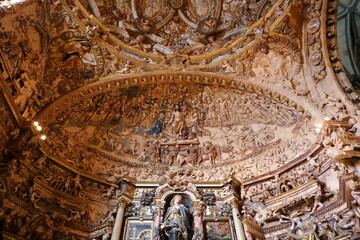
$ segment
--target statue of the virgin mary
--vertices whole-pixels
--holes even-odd
[[[190,219],[190,213],[188,208],[183,204],[183,200],[181,195],[175,195],[171,202],[171,206],[167,210],[163,223],[161,227],[163,229],[169,240],[189,240],[192,233],[192,229]]]

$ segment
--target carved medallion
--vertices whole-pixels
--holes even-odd
[[[202,19],[210,16],[211,14],[211,2],[208,0],[192,0],[188,1],[189,8],[192,15],[199,19]]]
[[[315,18],[315,19],[310,20],[308,24],[307,23],[307,28],[309,33],[314,33],[318,31],[320,27],[320,23],[319,19]]]
[[[183,3],[183,0],[169,0],[168,2],[171,8],[176,9],[180,9],[183,5],[184,1]]]
[[[309,59],[312,65],[317,66],[315,65],[319,65],[322,59],[322,53],[320,51],[316,51],[312,53],[311,53],[309,57]]]
[[[141,10],[143,17],[150,19],[154,19],[161,13],[163,5],[163,0],[142,0],[140,6],[141,6]]]
[[[205,19],[204,19],[200,21],[197,27],[197,31],[202,34],[208,35],[215,32],[218,26],[218,20],[214,18],[210,17]]]

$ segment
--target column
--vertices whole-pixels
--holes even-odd
[[[125,208],[129,201],[123,198],[120,198],[118,202],[118,208],[114,225],[111,237],[111,240],[120,240],[121,233],[124,216]]]
[[[236,234],[238,240],[246,240],[244,229],[243,225],[240,219],[240,215],[238,207],[238,200],[234,198],[233,198],[227,202],[232,207],[232,211],[234,222]]]

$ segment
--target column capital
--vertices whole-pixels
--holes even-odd
[[[204,210],[204,206],[203,202],[199,201],[192,201],[191,204],[194,210],[202,211]]]
[[[126,198],[122,197],[120,197],[117,202],[118,206],[121,207],[126,207],[127,204],[129,204],[130,200]]]
[[[227,201],[225,202],[228,204],[233,208],[234,208],[238,209],[240,201],[239,200],[235,198],[232,198]]]
[[[165,205],[165,202],[163,201],[158,200],[154,201],[154,206],[157,208],[163,209]]]

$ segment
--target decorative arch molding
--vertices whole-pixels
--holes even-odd
[[[159,71],[157,72],[133,74],[124,76],[114,76],[103,79],[72,91],[55,100],[35,116],[34,120],[44,121],[45,123],[72,104],[72,103],[87,99],[99,94],[123,88],[128,88],[134,86],[139,86],[151,84],[171,83],[198,84],[207,85],[213,87],[220,87],[228,89],[240,90],[258,94],[277,100],[283,103],[299,112],[307,112],[317,120],[321,120],[324,116],[315,105],[304,100],[303,96],[298,96],[289,90],[283,89],[279,89],[267,84],[256,83],[252,83],[247,79],[235,76],[231,76],[224,74],[202,73],[194,71],[171,72],[167,71]]]
[[[305,5],[306,18],[304,20],[304,25],[303,40],[305,47],[303,53],[305,57],[304,62],[306,62],[311,75],[313,79],[307,79],[309,86],[314,86],[314,98],[321,92],[325,92],[338,98],[348,107],[351,112],[355,112],[358,107],[358,102],[359,94],[351,87],[351,83],[346,75],[341,59],[338,47],[337,34],[337,19],[336,15],[338,10],[338,0],[332,1],[319,0],[317,1],[309,1],[309,4]],[[328,87],[329,85],[333,86],[330,90]]]
[[[180,185],[171,186],[167,183],[160,186],[156,189],[154,200],[157,201],[165,202],[167,198],[173,195],[178,194],[184,194],[190,197],[192,201],[201,201],[202,196],[201,195],[198,191],[196,187],[193,183],[189,183],[185,185],[180,184]]]

